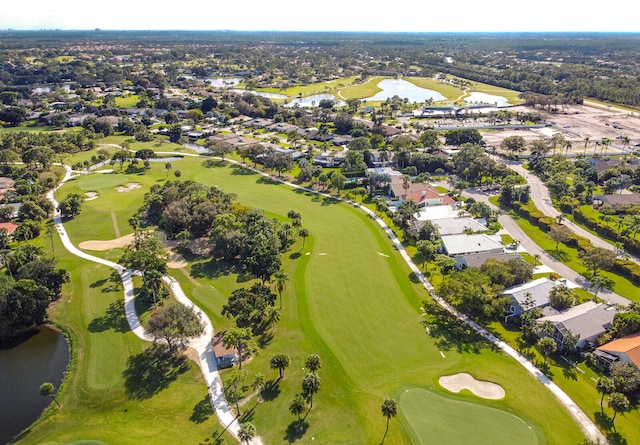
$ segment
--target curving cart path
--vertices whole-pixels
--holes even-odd
[[[525,357],[512,347],[438,297],[433,286],[426,278],[411,258],[400,241],[387,224],[370,209],[358,203],[326,193],[321,193],[284,180],[232,159],[224,160],[244,167],[257,173],[291,187],[341,201],[360,209],[369,215],[386,233],[400,253],[403,259],[420,282],[439,305],[468,325],[494,345],[513,358],[550,391],[567,410],[589,439],[606,444],[607,440],[595,424],[575,402],[556,384],[539,370]],[[207,382],[212,402],[217,415],[223,425],[229,425],[229,429],[236,438],[239,425],[231,413],[225,398],[220,379],[217,373],[215,358],[211,349],[210,337],[203,336],[193,342],[199,346],[200,366]],[[131,279],[133,272],[124,270],[122,266],[87,254],[79,250],[70,242],[62,224],[60,216],[56,214],[54,221],[65,246],[70,252],[88,260],[104,264],[119,271],[124,283],[126,277],[130,283],[130,290],[125,289],[125,308],[131,329],[141,338],[152,341],[143,331],[133,305],[133,285]],[[184,294],[178,283],[169,277],[165,277],[180,302],[178,294]],[[185,303],[194,307],[202,316],[207,326],[211,326],[209,319],[184,296]],[[57,209],[57,203],[53,196],[56,189],[47,195]],[[67,166],[67,174],[60,184],[61,185],[71,176],[71,169]],[[262,445],[260,438],[255,438],[252,444]],[[188,156],[200,156],[196,154],[179,153]],[[214,361],[208,361],[209,356]]]
[[[213,326],[207,315],[191,302],[182,289],[178,282],[171,277],[166,276],[162,278],[170,288],[173,295],[180,303],[193,308],[199,315],[205,327],[205,332],[199,337],[191,340],[187,345],[197,352],[199,358],[198,363],[207,385],[213,408],[221,424],[237,439],[240,426],[236,416],[232,412],[225,397],[221,379],[217,370],[216,359],[211,342],[213,334]],[[145,331],[136,312],[134,298],[134,286],[132,277],[139,273],[126,268],[118,264],[86,253],[77,248],[71,241],[63,225],[61,216],[56,209],[53,220],[64,247],[72,254],[88,261],[104,265],[116,270],[120,275],[123,283],[125,310],[126,318],[130,328],[136,336],[145,341],[154,341],[154,338]],[[47,193],[47,197],[57,210],[58,204],[54,195],[58,188],[71,178],[72,170],[69,166],[65,166],[66,174],[57,187]],[[262,440],[258,436],[249,443],[253,445],[262,445]]]

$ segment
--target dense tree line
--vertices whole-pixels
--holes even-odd
[[[46,319],[46,311],[51,302],[57,300],[60,296],[63,284],[69,280],[69,275],[67,271],[56,267],[56,259],[44,256],[42,249],[33,245],[25,243],[2,255],[7,274],[0,275],[0,343],[7,341],[18,335],[26,329],[44,323]]]

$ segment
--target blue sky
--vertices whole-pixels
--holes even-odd
[[[0,12],[0,29],[90,29],[99,28],[107,30],[129,29],[148,30],[164,29],[187,30],[278,30],[443,32],[512,32],[549,31],[640,32],[640,23],[635,13],[637,4],[628,0],[619,0],[614,3],[578,0],[539,0],[535,2],[519,2],[511,0],[461,0],[455,1],[407,0],[400,2],[377,2],[357,0],[324,0],[320,2],[303,2],[296,0],[245,0],[241,1],[201,0],[163,2],[139,0],[111,0],[103,2],[89,2],[85,0],[31,0],[24,3],[13,0],[4,0]]]

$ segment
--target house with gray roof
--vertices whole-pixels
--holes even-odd
[[[549,294],[554,287],[559,284],[544,277],[532,281],[505,289],[500,295],[509,296],[511,301],[507,307],[507,312],[506,319],[514,316],[518,316],[534,308],[543,308],[550,305]]]
[[[609,329],[613,320],[614,316],[617,312],[617,308],[613,305],[598,303],[591,301],[563,310],[556,314],[542,317],[537,322],[541,324],[548,321],[552,323],[554,327],[552,338],[556,341],[559,350],[563,350],[566,344],[567,336],[571,334],[578,337],[578,341],[576,347],[580,349],[590,348],[596,345],[597,339]]]
[[[456,256],[456,267],[459,271],[469,267],[481,267],[486,262],[491,259],[494,259],[506,262],[514,259],[524,261],[524,259],[519,254],[502,252],[494,253],[489,252],[487,253],[477,253],[461,255]]]

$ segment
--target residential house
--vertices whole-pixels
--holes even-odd
[[[2,222],[4,223],[0,223],[0,229],[2,229],[6,230],[10,238],[13,234],[18,227],[19,226],[17,223],[11,222]]]
[[[443,252],[450,256],[454,257],[460,255],[478,253],[499,253],[504,251],[504,247],[501,242],[499,237],[483,234],[473,234],[469,235],[463,234],[441,236],[441,239]]]
[[[554,287],[559,284],[544,277],[532,281],[505,289],[501,294],[510,297],[510,302],[507,308],[507,314],[504,320],[508,320],[511,317],[520,315],[534,308],[543,308],[550,305],[549,294]]]
[[[461,255],[456,256],[456,267],[459,271],[469,267],[481,267],[486,262],[491,259],[494,259],[506,262],[514,259],[524,261],[521,255],[512,253],[498,252],[489,252],[485,253],[477,253]]]
[[[619,361],[632,364],[639,368],[640,368],[640,332],[636,332],[636,333],[617,339],[598,347],[594,353],[598,362],[607,368],[613,363]]]
[[[640,205],[640,194],[636,193],[626,193],[624,194],[599,194],[593,196],[593,204],[597,206],[600,205],[607,204],[611,205],[614,209],[618,210],[627,205],[633,204]]]
[[[559,350],[563,350],[566,344],[567,336],[571,334],[578,337],[578,341],[576,347],[582,350],[592,348],[596,343],[597,339],[609,329],[617,310],[615,306],[591,301],[560,311],[559,313],[542,317],[538,321],[538,323],[552,322],[554,329],[552,336],[558,345]]]
[[[317,165],[328,168],[339,167],[345,157],[344,152],[336,152],[338,153],[330,152],[322,152],[324,153],[314,155],[312,165]]]

